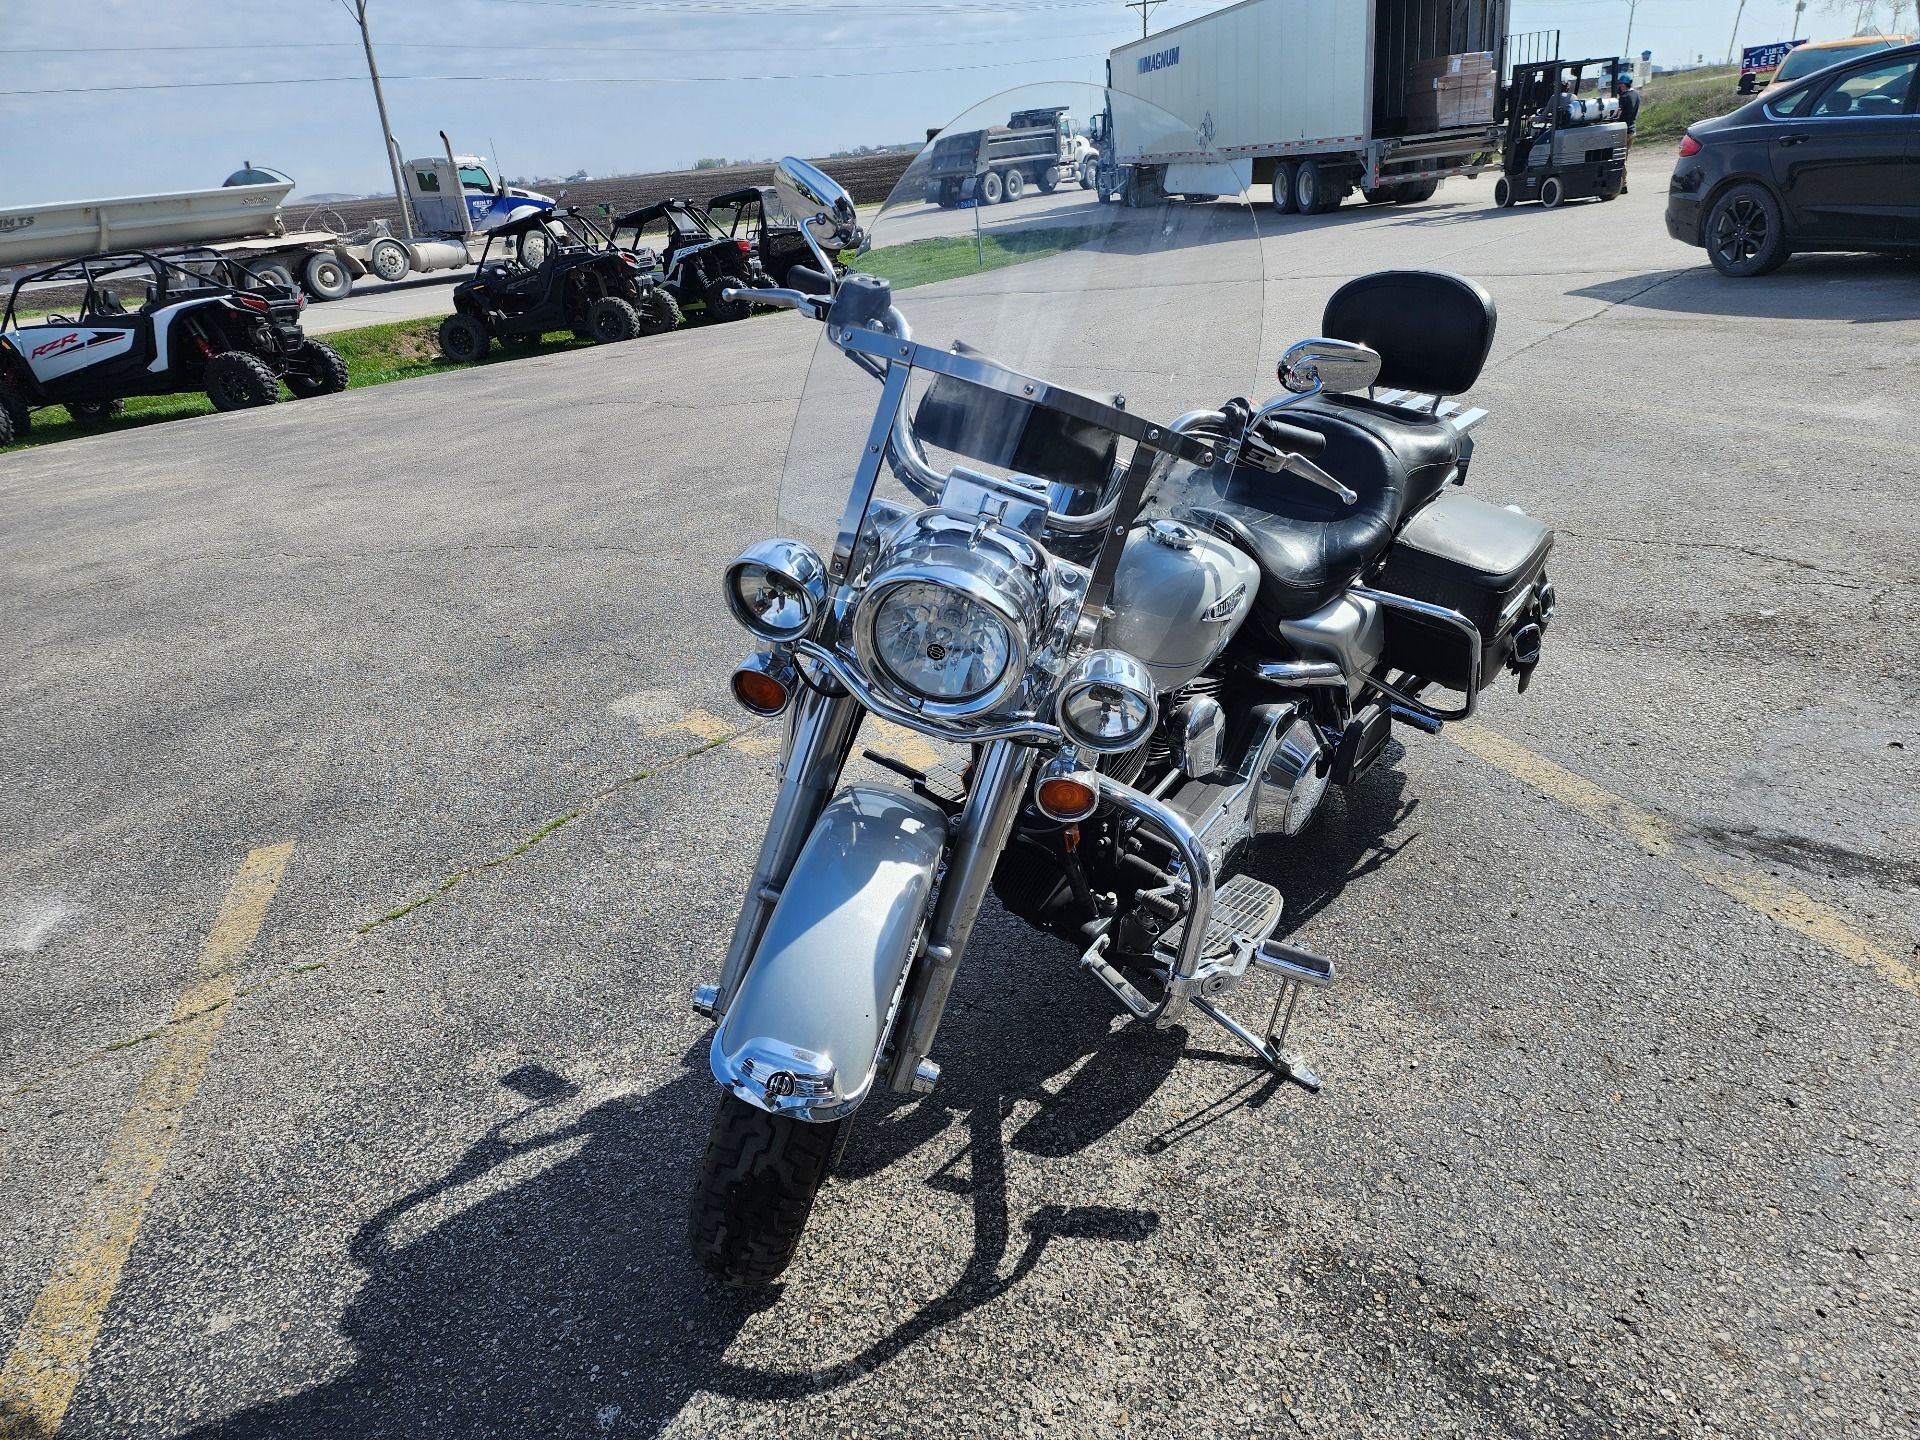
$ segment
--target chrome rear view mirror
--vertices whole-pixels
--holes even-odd
[[[849,248],[859,244],[861,234],[852,197],[841,185],[817,167],[795,157],[786,157],[776,167],[773,183],[787,211],[802,225],[819,245],[836,250]]]
[[[1298,395],[1316,392],[1347,393],[1368,389],[1376,383],[1382,366],[1381,356],[1374,349],[1353,342],[1327,338],[1315,338],[1297,342],[1284,353],[1278,365],[1278,379],[1284,388]]]

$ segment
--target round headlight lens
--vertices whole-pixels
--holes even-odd
[[[749,548],[727,568],[726,598],[737,619],[754,634],[778,641],[792,640],[805,633],[825,596],[825,570],[815,552],[797,541],[776,540],[761,542]]]
[[[1151,674],[1142,663],[1122,651],[1098,651],[1086,657],[1065,685],[1060,698],[1060,719],[1069,732],[1086,747],[1109,753],[1130,748],[1144,738],[1156,719],[1156,696]]]
[[[928,581],[905,581],[886,590],[879,598],[871,632],[874,655],[894,682],[916,695],[940,702],[963,702],[988,693],[1004,678],[1014,653],[1013,638],[1006,624],[991,610],[952,588]]]

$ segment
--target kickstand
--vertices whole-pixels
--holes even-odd
[[[1317,1073],[1297,1057],[1282,1049],[1301,987],[1297,982],[1284,982],[1270,1011],[1265,1040],[1202,997],[1193,997],[1190,1003],[1246,1046],[1277,1076],[1312,1093],[1320,1092],[1321,1080]],[[1276,1019],[1280,1022],[1278,1031],[1273,1030]],[[1280,1013],[1283,1002],[1285,1006],[1284,1016]]]

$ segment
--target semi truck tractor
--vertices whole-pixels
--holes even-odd
[[[1270,185],[1273,207],[1282,213],[1324,214],[1357,190],[1373,203],[1414,202],[1431,197],[1443,178],[1488,169],[1500,142],[1500,88],[1509,0],[1245,0],[1113,50],[1108,61],[1108,87],[1191,124],[1191,136],[1169,137],[1161,126],[1129,126],[1144,108],[1116,102],[1095,122],[1091,138],[1101,153],[1096,183],[1100,196],[1144,204],[1168,194],[1212,197]]]
[[[1028,192],[1052,193],[1063,178],[1074,178],[1076,150],[1065,106],[1013,112],[1007,125],[940,135],[929,158],[926,186],[926,202],[950,209],[968,201],[989,205],[1018,199]]]

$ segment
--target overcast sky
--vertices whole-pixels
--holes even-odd
[[[911,140],[999,90],[1031,80],[1101,78],[1106,50],[1139,34],[1138,16],[1113,0],[370,0],[370,15],[395,131],[408,158],[433,152],[444,127],[461,150],[495,154],[510,173],[617,173],[683,167],[702,155],[754,158]],[[214,185],[246,160],[289,172],[304,193],[373,191],[388,184],[358,30],[340,0],[0,0],[0,93],[0,146],[0,206]],[[1663,62],[1725,57],[1738,0],[1639,0],[1631,45]],[[1511,29],[1562,28],[1568,54],[1612,53],[1626,43],[1629,0],[1512,0]],[[1739,35],[1744,44],[1786,37],[1793,6],[1776,0],[1748,0]],[[1800,30],[1820,38],[1852,32],[1854,14],[1815,0]],[[1152,13],[1156,30],[1220,8],[1216,0],[1169,0]]]

